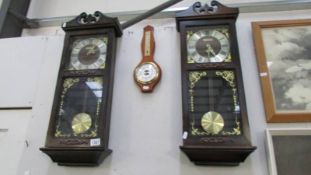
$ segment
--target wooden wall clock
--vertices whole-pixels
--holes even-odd
[[[104,16],[101,12],[96,12],[92,15],[88,15],[83,13],[71,21],[64,24],[63,29],[66,33],[65,38],[61,64],[59,72],[52,111],[45,146],[41,150],[50,156],[52,160],[60,165],[98,165],[111,151],[108,147],[108,143],[110,120],[110,112],[112,96],[115,58],[116,38],[122,36],[122,31],[119,22],[116,18],[111,18]]]
[[[242,78],[237,40],[236,35],[235,23],[239,12],[237,8],[229,8],[216,1],[212,1],[210,6],[206,4],[203,7],[200,2],[196,2],[189,9],[176,13],[177,28],[180,33],[181,43],[182,78],[183,110],[183,145],[179,147],[188,156],[190,160],[199,165],[237,165],[245,160],[248,155],[256,149],[250,142],[250,135]]]
[[[152,92],[154,88],[159,81],[161,77],[161,69],[159,65],[154,61],[155,41],[154,36],[154,29],[152,26],[148,25],[149,26],[144,27],[144,31],[141,45],[142,53],[143,57],[141,61],[137,66],[134,71],[134,79],[136,83],[140,88],[142,92]]]

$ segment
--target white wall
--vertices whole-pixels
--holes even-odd
[[[61,167],[51,161],[48,156],[40,152],[39,148],[44,145],[48,122],[50,114],[63,41],[63,33],[58,27],[44,28],[24,31],[24,36],[45,35],[46,42],[46,48],[42,57],[35,98],[33,106],[32,115],[26,136],[30,146],[24,148],[18,170],[19,175],[71,175],[98,174],[115,175],[119,174],[132,175],[141,175],[145,174],[152,175],[164,174],[179,175],[215,175],[268,175],[267,162],[264,143],[264,132],[267,127],[272,128],[292,127],[311,128],[311,123],[287,124],[266,124],[258,74],[253,45],[252,34],[250,22],[253,21],[287,19],[311,18],[311,10],[304,11],[294,11],[267,13],[240,14],[237,24],[237,28],[246,98],[253,145],[259,148],[243,163],[237,167],[205,167],[193,165],[178,148],[182,141],[181,100],[180,60],[179,35],[176,30],[175,19],[145,20],[125,30],[123,37],[118,40],[117,57],[110,132],[110,148],[114,151],[99,167],[91,168]],[[152,94],[142,94],[133,81],[132,73],[135,67],[141,59],[140,44],[143,27],[148,24],[154,25],[155,29],[156,50],[155,59],[162,66],[163,76],[161,81]],[[28,37],[27,39],[31,44],[36,37]],[[0,47],[1,52],[10,52]],[[25,55],[25,59],[30,59],[30,55]],[[7,78],[5,75],[0,78]],[[0,43],[5,41],[0,39]],[[15,45],[10,45],[13,49]]]
[[[37,83],[43,58],[46,51],[46,38],[42,37],[24,37],[20,38],[1,39],[0,46],[1,51],[0,56],[1,56],[0,73],[0,108],[33,107],[33,100],[35,93],[37,89]]]
[[[25,139],[26,133],[28,126],[29,121],[31,117],[31,110],[16,110],[18,111],[10,110],[0,110],[0,151],[0,173],[4,175],[16,175],[18,171],[19,163],[22,157],[23,148],[27,146]]]

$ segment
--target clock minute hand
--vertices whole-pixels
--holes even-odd
[[[87,54],[86,52],[87,56],[93,54],[97,53],[96,52],[95,47],[96,47],[94,44],[93,46],[89,46],[86,48],[87,52]]]

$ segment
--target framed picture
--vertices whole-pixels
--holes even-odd
[[[311,129],[266,129],[266,149],[268,161],[269,175],[310,175],[311,169],[311,154],[310,150],[311,146]]]
[[[306,122],[311,121],[311,19],[305,20],[294,20],[276,21],[254,22],[252,24],[253,34],[256,52],[257,61],[261,83],[267,122]]]

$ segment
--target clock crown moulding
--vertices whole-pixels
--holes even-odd
[[[94,14],[88,14],[84,12],[72,20],[65,23],[64,23],[62,27],[64,31],[86,30],[90,29],[94,29],[109,28],[109,27],[114,28],[117,37],[121,37],[123,33],[121,25],[118,19],[119,18],[115,18],[109,17],[105,15],[99,11],[95,11]]]
[[[177,29],[179,32],[179,27],[178,23],[182,21],[197,19],[199,20],[201,19],[203,20],[210,19],[225,18],[223,17],[230,18],[235,18],[237,17],[239,13],[239,9],[237,8],[230,8],[225,6],[217,1],[211,1],[210,5],[208,4],[204,4],[203,6],[201,2],[195,2],[192,6],[185,10],[176,13],[177,23]]]

